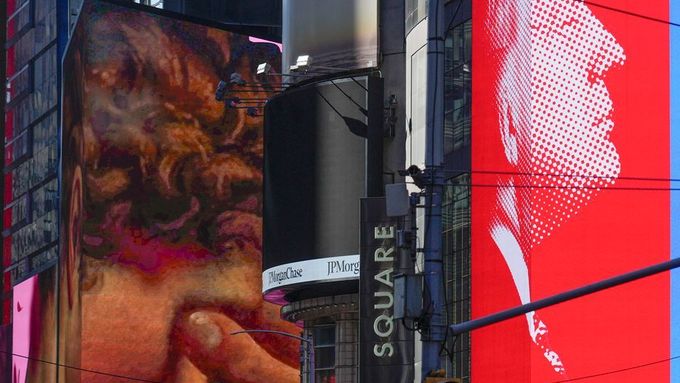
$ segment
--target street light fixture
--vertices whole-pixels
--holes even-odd
[[[257,75],[269,74],[269,73],[271,70],[271,65],[265,62],[258,65],[256,73],[257,73]]]
[[[347,68],[342,68],[326,66],[316,65],[312,65],[313,61],[312,56],[306,54],[298,56],[295,64],[290,66],[289,69],[292,72],[297,72],[308,73],[311,68],[316,69],[339,71],[345,70]]]
[[[311,65],[312,61],[312,60],[311,56],[307,55],[301,55],[297,57],[296,63],[295,65],[301,70],[306,70]]]

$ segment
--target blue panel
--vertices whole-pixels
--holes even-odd
[[[670,184],[673,189],[680,189],[680,27],[669,25],[670,35],[670,66],[671,92],[670,96],[671,126],[671,140],[670,144],[671,150],[671,177],[674,181]],[[674,269],[671,274],[671,357],[680,357],[680,269]],[[671,191],[671,258],[680,258],[680,191]],[[671,383],[680,383],[680,358],[671,360]],[[674,22],[680,21],[680,1],[670,0],[670,20]]]

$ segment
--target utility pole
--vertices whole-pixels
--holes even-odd
[[[427,179],[426,194],[426,214],[424,248],[424,297],[423,306],[427,311],[429,320],[422,334],[422,378],[424,379],[430,371],[441,369],[440,351],[446,335],[444,287],[443,272],[441,204],[443,192],[443,166],[444,88],[444,0],[429,0],[428,7],[427,96],[427,123],[426,130],[425,175]]]

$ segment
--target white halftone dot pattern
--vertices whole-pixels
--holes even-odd
[[[485,26],[493,48],[491,53],[501,64],[496,80],[500,132],[506,158],[518,174],[499,180],[497,195],[498,214],[493,218],[489,230],[510,269],[522,303],[529,303],[530,291],[528,274],[532,250],[587,205],[604,189],[613,184],[621,171],[619,156],[609,134],[614,127],[612,119],[613,105],[604,81],[610,67],[624,63],[625,55],[622,48],[584,3],[572,0],[489,0],[489,14]],[[557,352],[553,350],[548,339],[548,328],[534,312],[527,314],[529,332],[532,339],[556,372],[564,375],[566,370]],[[505,230],[512,232],[512,237],[495,235]]]
[[[612,184],[620,172],[619,156],[608,136],[614,125],[610,117],[614,107],[603,79],[612,64],[622,64],[625,58],[622,48],[585,5],[579,2],[539,0],[532,2],[531,33],[531,63],[532,89],[530,141],[530,157],[518,163],[521,172],[548,175],[523,178],[532,186],[531,225],[533,229],[529,238],[523,236],[524,245],[535,246],[543,240],[586,205],[602,189]]]
[[[590,202],[601,190],[614,183],[620,172],[619,156],[608,135],[614,126],[611,117],[613,107],[604,79],[608,70],[615,64],[623,64],[625,57],[623,50],[586,5],[577,1],[558,0],[492,1],[490,19],[496,18],[487,25],[496,53],[504,61],[498,76],[498,95],[499,123],[507,160],[523,175],[517,176],[515,184],[530,188],[518,192],[516,208],[521,221],[519,237],[523,249],[530,249],[538,244]]]

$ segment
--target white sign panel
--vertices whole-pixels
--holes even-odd
[[[262,291],[266,292],[276,288],[295,284],[319,281],[326,281],[352,279],[358,279],[360,267],[360,256],[358,254],[344,256],[323,258],[296,262],[281,265],[265,270],[262,274]]]

